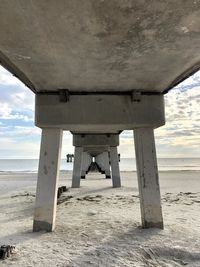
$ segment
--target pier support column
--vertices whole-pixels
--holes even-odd
[[[87,158],[87,154],[88,153],[84,152],[82,154],[82,158],[81,173],[81,179],[85,179],[86,172]]]
[[[89,168],[91,164],[92,160],[92,158],[90,154],[88,152],[87,154],[87,163],[86,174],[88,174]]]
[[[80,186],[81,173],[82,161],[83,151],[83,147],[75,147],[74,160],[73,170],[72,181],[72,188],[79,188]]]
[[[88,165],[86,173],[87,174],[90,166],[92,162],[92,157],[89,153],[88,155]]]
[[[82,161],[81,176],[82,179],[85,179],[86,174],[88,170],[90,164],[90,160],[89,157],[90,157],[88,153],[87,152],[83,152]]]
[[[99,164],[103,175],[104,173],[105,175],[105,171],[104,158],[104,154],[102,153],[100,154],[99,155]]]
[[[143,228],[149,228],[154,227],[163,229],[163,219],[162,215],[161,202],[159,182],[158,173],[156,151],[155,147],[154,132],[152,128],[142,128],[134,130],[135,149],[137,169],[138,180],[140,200],[142,223]]]
[[[42,130],[39,166],[36,196],[36,201],[34,215],[33,231],[39,231],[44,230],[49,231],[53,231],[55,227],[56,210],[57,202],[57,185],[59,174],[60,160],[62,137],[62,130],[53,128],[46,128]]]
[[[107,179],[111,178],[110,166],[109,161],[109,156],[107,151],[103,153],[104,158],[104,162],[105,174]]]
[[[118,155],[117,148],[116,146],[114,147],[111,146],[110,149],[110,157],[111,163],[112,179],[113,187],[121,187],[121,183],[120,176],[119,166]]]
[[[102,160],[102,153],[98,155],[97,155],[95,159],[96,162],[100,168],[102,174],[106,173],[105,172],[105,171]]]

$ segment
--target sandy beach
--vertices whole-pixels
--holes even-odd
[[[139,203],[136,172],[121,172],[122,188],[115,189],[111,188],[111,180],[105,178],[99,174],[89,174],[86,180],[81,180],[81,189],[71,189],[71,172],[61,172],[59,185],[65,185],[70,189],[58,199],[56,229],[54,233],[32,233],[32,218],[35,198],[36,180],[37,174],[31,173],[0,173],[0,180],[0,218],[1,222],[0,235],[0,245],[8,244],[17,246],[15,252],[9,259],[0,262],[0,266],[14,266],[18,267],[41,266],[82,266],[107,266],[111,267],[126,266],[158,266],[181,266],[200,267],[200,210],[200,171],[169,171],[160,173],[160,180],[165,230],[153,229],[141,229]]]

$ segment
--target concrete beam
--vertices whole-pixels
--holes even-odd
[[[95,147],[95,148],[98,147],[99,149],[104,148],[108,146],[118,146],[119,144],[119,134],[73,134],[73,146],[82,146],[85,148],[91,149]]]
[[[135,149],[137,168],[138,180],[140,200],[142,223],[143,228],[148,228],[152,227],[163,228],[163,221],[161,205],[161,201],[159,183],[157,164],[156,151],[155,146],[154,133],[152,128],[144,128],[142,129],[138,129],[134,130]]]
[[[113,187],[121,187],[120,173],[119,166],[118,156],[117,147],[110,147],[110,157],[111,165],[112,175],[112,179]]]
[[[53,231],[55,226],[55,222],[57,201],[57,186],[59,174],[60,159],[62,138],[62,130],[58,129],[52,129],[48,128],[42,130],[41,146],[40,151],[40,158],[39,165],[37,186],[36,197],[34,216],[33,231],[41,231],[39,230]]]
[[[72,179],[72,188],[79,188],[80,186],[81,172],[82,164],[83,148],[84,147],[75,147],[74,158],[73,172]]]
[[[78,132],[79,133],[120,133],[118,131],[144,127],[150,127],[155,128],[165,124],[164,109],[164,100],[162,95],[141,95],[137,101],[133,99],[130,95],[105,95],[101,94],[97,95],[72,95],[68,102],[60,102],[59,95],[36,95],[35,124],[39,127],[58,127],[63,129],[72,131],[74,133]]]
[[[105,152],[103,151],[108,151],[109,149],[109,147],[107,146],[97,146],[95,147],[84,147],[83,150],[87,152],[93,157],[95,157],[101,153]]]

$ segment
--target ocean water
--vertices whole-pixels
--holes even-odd
[[[159,158],[158,161],[158,167],[160,171],[182,171],[199,170],[200,172],[200,158]],[[0,172],[37,172],[38,166],[38,160],[36,159],[0,159]],[[120,162],[120,170],[123,171],[134,171],[136,170],[136,166],[135,159],[133,158],[122,158]],[[66,170],[71,171],[73,167],[73,163],[68,163],[67,164],[66,159],[62,159],[61,162],[60,170]]]

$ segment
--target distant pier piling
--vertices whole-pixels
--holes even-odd
[[[69,163],[73,162],[74,156],[74,154],[68,154],[67,153],[66,158],[67,163]]]

